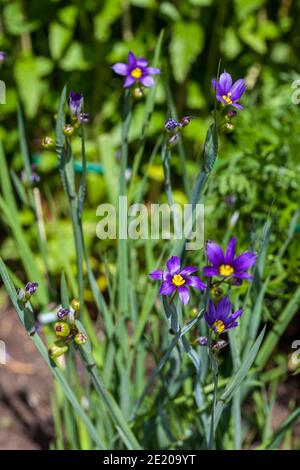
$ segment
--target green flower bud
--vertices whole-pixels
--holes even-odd
[[[70,124],[65,124],[62,130],[63,130],[63,134],[67,137],[71,137],[73,134],[75,130],[73,126]]]
[[[71,330],[69,325],[65,322],[56,322],[54,326],[54,328],[55,332],[58,337],[68,337],[70,334]]]
[[[225,132],[230,133],[234,130],[234,126],[231,122],[227,122],[226,124],[225,122],[224,128]]]
[[[221,298],[223,294],[223,290],[219,287],[213,287],[211,290],[211,294],[214,300],[217,300]]]
[[[53,343],[50,344],[48,348],[48,352],[49,356],[53,358],[57,358],[67,352],[68,348],[68,347],[62,340],[58,340]]]
[[[43,148],[48,149],[50,149],[54,147],[55,143],[53,138],[48,136],[47,136],[43,138],[41,143]]]
[[[136,100],[142,99],[144,95],[144,92],[142,88],[138,87],[136,88],[134,88],[132,92],[133,96]]]
[[[80,310],[80,301],[77,299],[73,299],[71,303],[71,306],[73,310],[77,312],[78,311]]]
[[[82,332],[78,333],[77,333],[74,339],[75,343],[79,345],[82,345],[86,343],[88,338],[86,334]]]

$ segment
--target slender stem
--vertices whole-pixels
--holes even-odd
[[[211,416],[211,420],[209,436],[208,443],[208,448],[211,449],[215,448],[215,411],[217,403],[218,381],[218,365],[217,360],[213,352],[210,349],[209,354],[209,356],[212,370],[213,374],[213,382],[214,386],[213,393],[213,399]]]
[[[126,172],[128,161],[128,137],[131,121],[132,112],[131,109],[131,94],[130,90],[126,90],[124,98],[124,103],[122,117],[122,133],[121,140],[122,138],[121,155],[120,177],[119,188],[119,196],[126,196],[127,192],[126,177]],[[127,234],[124,234],[125,238],[118,238],[118,262],[119,286],[119,314],[128,312],[128,291],[127,287],[128,275],[128,254],[127,239],[126,239]],[[119,215],[119,221],[120,219],[120,213]]]
[[[175,235],[180,234],[180,229],[176,213],[176,206],[175,206],[172,192],[171,177],[170,164],[171,154],[169,149],[166,143],[165,143],[162,149],[162,158],[164,174],[164,178],[165,190],[167,198],[171,211],[173,218]]]

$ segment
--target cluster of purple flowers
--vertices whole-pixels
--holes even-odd
[[[210,278],[216,277],[221,279],[216,284],[225,283],[235,285],[240,285],[243,281],[252,279],[252,275],[247,271],[256,263],[256,254],[249,251],[243,253],[235,257],[235,251],[237,239],[234,237],[229,240],[225,254],[220,246],[211,241],[207,241],[206,246],[206,255],[210,264],[203,269],[203,273],[205,277]],[[189,302],[190,298],[189,288],[192,287],[201,291],[207,289],[207,284],[198,276],[192,274],[199,270],[194,266],[181,267],[180,258],[176,256],[172,256],[166,263],[166,270],[156,270],[150,273],[150,279],[161,281],[159,293],[166,296],[175,296],[178,291],[180,301],[185,305]],[[242,314],[244,310],[240,309],[232,313],[232,306],[228,296],[223,296],[216,305],[210,298],[207,310],[204,317],[209,328],[213,329],[216,334],[219,335],[239,325],[237,320]]]

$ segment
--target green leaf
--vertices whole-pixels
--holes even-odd
[[[263,340],[266,328],[265,325],[248,354],[241,366],[237,372],[229,381],[221,397],[221,402],[228,402],[232,397],[234,393],[240,386],[245,378],[255,359],[259,350],[261,344]]]
[[[85,71],[90,69],[94,66],[90,62],[86,60],[85,55],[85,50],[82,44],[74,41],[67,50],[63,58],[60,60],[59,65],[62,70],[69,72],[74,70]]]
[[[173,72],[175,79],[178,83],[182,83],[187,76],[192,64],[203,49],[204,43],[204,33],[203,29],[199,23],[193,22],[186,23],[184,22],[177,22],[172,29],[172,35],[170,45],[170,55]]]
[[[99,41],[105,42],[109,38],[110,34],[110,27],[113,22],[122,14],[123,8],[122,8],[124,4],[123,0],[114,0],[113,2],[110,0],[106,0],[104,6],[99,14],[95,16],[94,20],[94,24],[95,38]]]
[[[61,57],[67,46],[70,42],[72,38],[73,33],[69,28],[64,26],[56,22],[50,23],[49,32],[49,46],[51,55],[53,59],[57,60]]]

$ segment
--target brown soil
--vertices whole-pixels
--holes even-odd
[[[7,363],[0,366],[0,449],[23,450],[48,449],[53,436],[53,429],[50,404],[50,398],[52,391],[52,380],[51,375],[31,340],[27,335],[14,311],[10,309],[1,309],[0,314],[0,339],[6,343]]]

